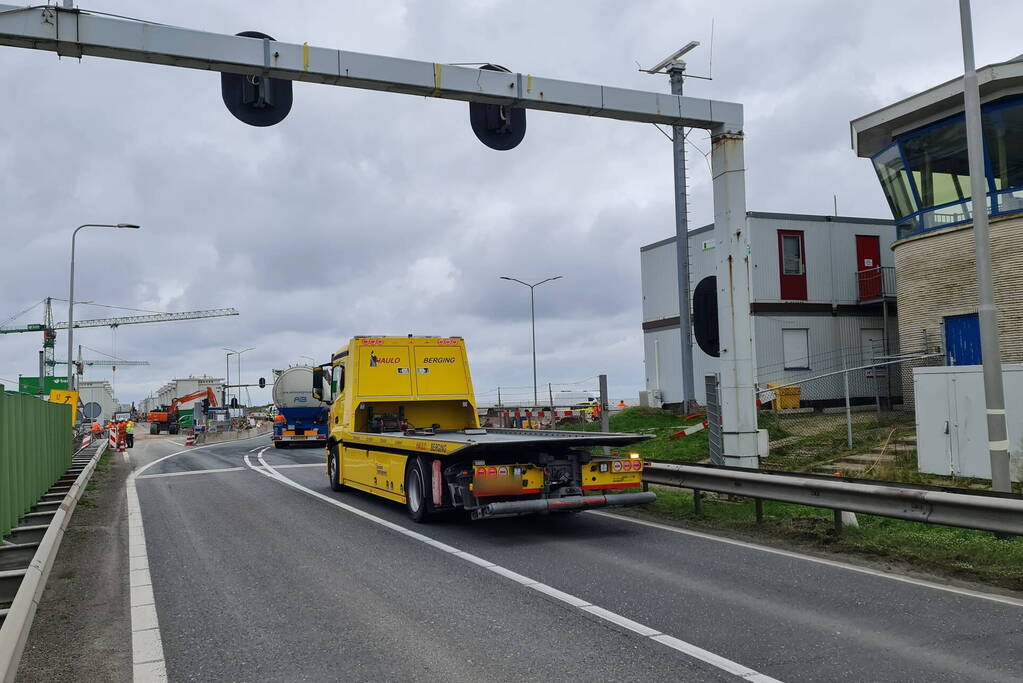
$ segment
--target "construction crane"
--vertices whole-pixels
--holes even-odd
[[[74,329],[93,327],[109,327],[114,328],[124,325],[179,321],[240,315],[235,308],[216,309],[170,313],[163,313],[85,320],[76,320],[73,325]],[[56,330],[69,328],[67,322],[53,322],[52,307],[53,297],[47,297],[44,301],[44,318],[42,323],[29,324],[23,327],[0,328],[0,334],[35,332],[43,332],[43,355],[42,372],[47,376],[53,367],[58,362],[54,360],[54,349],[56,337]],[[127,365],[147,362],[114,362],[110,365]],[[93,363],[93,365],[106,365],[106,363]],[[40,378],[40,386],[44,384],[44,379]]]

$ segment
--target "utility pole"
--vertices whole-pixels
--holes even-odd
[[[999,335],[997,325],[998,312],[994,299],[991,248],[986,201],[987,193],[978,80],[975,65],[971,9],[969,0],[959,0],[964,63],[964,99],[971,192],[979,303],[978,312],[987,421],[988,442],[993,491],[1011,491],[1008,443]]]
[[[682,389],[684,412],[689,413],[695,401],[695,387],[693,366],[690,281],[690,256],[688,236],[687,175],[685,151],[685,133],[683,125],[675,125],[673,129],[673,151],[676,225],[676,257],[677,261],[679,318],[681,351]],[[686,64],[680,58],[671,62],[667,68],[670,79],[672,94],[682,96]]]
[[[680,338],[683,412],[690,412],[695,402],[695,385],[693,364],[690,277],[690,255],[688,237],[687,177],[685,149],[685,126],[673,125],[673,146],[674,184],[675,195],[677,282]],[[699,41],[692,41],[660,62],[657,66],[645,71],[649,73],[668,73],[672,94],[682,98],[687,63],[680,57],[700,45]]]

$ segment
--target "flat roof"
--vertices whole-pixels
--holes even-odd
[[[851,144],[856,154],[861,157],[871,157],[889,144],[896,136],[964,111],[963,76],[958,77],[860,117],[850,122]],[[1008,61],[985,66],[978,69],[977,74],[982,104],[1009,95],[1023,93],[1023,54]]]
[[[747,218],[802,221],[807,222],[824,222],[881,225],[891,226],[895,224],[895,220],[889,219],[845,216],[804,214],[748,211]],[[640,251],[643,252],[674,243],[676,238],[674,235],[640,247]],[[715,224],[711,223],[689,231],[689,236],[698,235],[713,230]]]

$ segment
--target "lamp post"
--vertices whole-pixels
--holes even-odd
[[[535,328],[535,318],[534,289],[538,286],[544,283],[560,279],[564,276],[558,276],[548,278],[532,284],[524,282],[515,278],[500,276],[500,279],[519,283],[529,288],[530,292],[531,318],[532,340],[533,378],[534,396],[534,402],[533,407],[536,408],[538,404],[536,357]]]
[[[82,224],[73,231],[71,248],[69,293],[68,302],[68,373],[67,377],[68,383],[68,390],[74,390],[73,379],[74,365],[71,361],[73,352],[73,331],[74,285],[75,263],[75,249],[77,233],[82,229],[87,227],[129,229],[139,229],[140,225],[124,223],[116,224]],[[40,383],[44,379],[40,377]]]
[[[228,372],[228,381],[225,382],[225,407],[227,403],[226,393],[227,386],[229,383],[229,355],[238,355],[237,364],[237,373],[239,389],[241,384],[241,355],[244,353],[255,349],[255,347],[251,347],[241,350],[236,350],[224,347],[223,350],[230,352],[226,354],[225,362]],[[236,394],[240,399],[240,391]]]

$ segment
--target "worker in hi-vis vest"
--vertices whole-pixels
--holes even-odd
[[[126,444],[128,448],[133,448],[134,440],[135,422],[130,420],[125,424]]]

